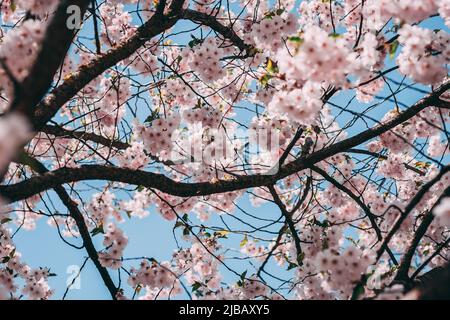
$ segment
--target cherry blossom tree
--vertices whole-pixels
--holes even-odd
[[[32,232],[45,218],[66,245],[85,251],[86,261],[99,270],[98,286],[105,286],[112,299],[164,299],[175,297],[202,299],[417,299],[450,298],[450,186],[449,145],[450,99],[448,69],[450,58],[450,1],[446,0],[121,0],[1,0],[0,99],[0,298],[49,299],[61,296],[49,284],[51,265],[30,266],[14,240],[17,232]],[[171,258],[127,255],[127,246],[134,237],[120,226],[127,218],[137,225],[150,214],[158,214],[172,228],[177,247],[161,243],[151,245],[164,247]],[[99,237],[103,245],[94,245]]]

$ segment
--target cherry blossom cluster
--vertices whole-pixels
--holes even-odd
[[[144,150],[144,143],[140,141],[133,141],[129,147],[123,152],[123,154],[118,157],[119,162],[121,166],[133,169],[139,169],[144,167],[148,164],[149,160]]]
[[[403,45],[403,49],[397,59],[399,66],[401,72],[409,76],[416,81],[426,84],[436,84],[442,81],[447,74],[447,68],[444,66],[449,63],[450,49],[450,35],[446,32],[441,30],[436,33],[431,30],[422,28],[417,26],[405,25],[399,30],[399,42]]]
[[[252,26],[251,31],[245,39],[249,43],[255,43],[257,48],[271,50],[275,52],[282,46],[284,38],[296,32],[298,28],[297,18],[293,13],[285,15],[284,17],[280,15],[271,16],[264,19],[259,23]]]
[[[121,221],[121,217],[117,210],[116,210],[114,205],[115,195],[108,190],[103,191],[105,192],[97,193],[93,194],[91,202],[87,206],[87,210],[89,214],[91,220],[95,222],[98,225],[105,225],[109,218],[114,217],[119,221]]]
[[[300,15],[299,20],[300,26],[306,27],[314,25],[317,25],[328,32],[333,31],[333,25],[330,8],[330,3],[319,0],[313,0],[311,1],[302,1],[298,9]],[[359,18],[358,13],[358,7],[353,3],[357,1],[345,1],[343,9],[342,5],[338,2],[333,0],[331,9],[335,18],[333,23],[338,23],[339,19],[337,17],[344,17],[344,7],[349,14],[345,15],[346,19],[349,23]]]
[[[32,300],[48,299],[53,293],[49,286],[47,281],[50,274],[49,270],[46,268],[33,269],[25,263],[21,261],[21,254],[16,249],[12,242],[10,230],[6,228],[4,224],[0,224],[0,299],[18,298],[22,294]],[[2,214],[0,214],[2,220],[6,217]],[[23,286],[20,281],[16,281],[21,278],[23,281]]]
[[[321,83],[325,82],[329,84],[342,85],[346,84],[346,76],[352,69],[352,55],[347,45],[347,41],[341,37],[338,38],[331,36],[325,31],[319,27],[314,25],[307,28],[302,37],[303,41],[299,48],[297,53],[292,58],[287,51],[282,51],[282,55],[279,58],[279,63],[280,71],[286,74],[287,79],[295,80],[301,83],[308,80]]]
[[[167,287],[172,287],[176,285],[177,279],[171,270],[168,262],[157,263],[156,261],[149,262],[148,260],[142,260],[139,266],[139,269],[132,268],[130,277],[128,279],[128,284],[135,288],[139,286],[143,287],[147,287],[150,289],[161,289]],[[174,295],[178,294],[180,289],[173,291]]]
[[[120,204],[121,209],[131,216],[135,216],[139,218],[144,218],[150,214],[147,210],[151,203],[151,195],[148,190],[139,190],[135,192],[132,199],[127,201],[122,201]]]
[[[250,279],[244,281],[242,288],[243,295],[243,299],[250,299],[248,300],[254,299],[258,297],[262,297],[266,296],[268,289],[266,285],[259,280],[255,279]]]
[[[125,64],[129,65],[133,68],[139,72],[143,74],[156,74],[159,68],[158,63],[159,48],[155,42],[149,42],[142,50],[138,50],[134,55],[125,61]]]
[[[315,257],[318,269],[322,271],[326,271],[325,278],[329,289],[337,291],[344,296],[350,296],[355,283],[360,280],[362,274],[366,273],[367,267],[375,262],[375,257],[374,253],[369,251],[365,252],[358,248],[350,245],[342,254],[337,254],[331,250],[327,250],[323,251]]]
[[[170,155],[170,152],[173,146],[173,140],[172,138],[175,130],[178,129],[181,119],[179,114],[168,115],[166,118],[160,118],[152,121],[149,126],[140,126],[138,129],[138,135],[142,140],[144,144],[144,148],[148,153],[153,155],[168,156]]]
[[[439,2],[435,0],[413,1],[414,2],[403,0],[382,0],[377,3],[379,10],[380,15],[386,18],[394,17],[399,20],[404,21],[408,23],[414,23],[429,17],[431,15],[437,11],[437,2]]]
[[[365,274],[369,266],[374,263],[375,259],[373,252],[355,247],[350,245],[341,253],[332,249],[327,249],[319,252],[313,259],[305,259],[297,274],[297,279],[302,279],[304,284],[297,287],[297,293],[300,299],[317,299],[321,300],[328,299],[332,299],[332,297],[338,297],[345,299],[350,297],[355,284],[360,280],[362,274]]]
[[[250,138],[249,142],[259,146],[264,149],[272,151],[279,147],[284,145],[292,136],[292,129],[285,125],[287,120],[281,119],[274,119],[266,117],[262,118],[253,117],[250,128],[251,132]]]
[[[292,119],[303,125],[310,125],[316,123],[317,117],[323,104],[321,98],[323,94],[323,91],[319,83],[309,81],[304,84],[302,88],[297,89],[295,88],[284,91],[278,91],[269,104],[268,107],[271,112],[285,114]]]
[[[125,107],[124,105],[130,97],[130,79],[113,75],[110,77],[103,77],[99,87],[102,98],[96,105],[97,109],[96,114],[101,124],[108,128],[111,128],[115,126],[125,114]]]
[[[438,4],[439,6],[438,11],[439,15],[443,18],[447,27],[450,27],[450,4],[448,1],[442,0],[438,0]]]
[[[445,198],[443,199],[442,199],[438,206],[437,206],[433,209],[433,213],[437,216],[440,221],[440,223],[450,228],[450,198]]]
[[[15,28],[6,33],[6,34],[2,40],[2,44],[0,47],[0,58],[2,62],[0,70],[0,85],[6,93],[7,97],[13,98],[14,90],[13,81],[23,81],[27,76],[40,48],[40,44],[43,38],[45,31],[45,24],[39,21],[31,20],[26,20],[19,28]]]
[[[98,253],[100,263],[105,267],[113,269],[119,269],[122,264],[121,258],[124,250],[128,243],[128,237],[124,235],[123,231],[115,226],[113,223],[109,223],[106,227],[106,232],[104,238],[103,244],[106,248],[106,251]]]
[[[203,127],[217,128],[222,120],[223,114],[218,110],[209,110],[206,108],[198,108],[200,109],[188,110],[182,113],[182,117],[185,122],[189,124],[197,123],[201,123]]]
[[[7,116],[0,118],[0,170],[5,170],[10,162],[16,154],[21,145],[27,141],[30,137],[31,133],[31,129],[29,124],[27,120],[21,115],[13,113]]]
[[[165,83],[164,88],[165,98],[169,101],[173,101],[174,104],[186,108],[190,108],[197,104],[198,98],[195,93],[199,89],[197,83],[192,83],[189,87],[185,85],[181,79],[175,78],[177,79],[168,79]]]
[[[181,270],[187,270],[185,277],[186,281],[192,286],[196,283],[200,284],[197,290],[197,295],[205,294],[213,292],[219,289],[221,285],[220,283],[222,279],[219,269],[220,262],[209,253],[218,254],[216,253],[220,248],[220,246],[215,239],[207,239],[203,244],[195,241],[193,241],[191,248],[183,250],[174,254],[175,260],[176,258],[178,268]]]
[[[106,2],[101,8],[100,6],[100,14],[105,23],[102,26],[102,34],[103,42],[109,46],[113,46],[119,43],[123,40],[128,38],[135,32],[136,28],[132,24],[132,19],[131,14],[127,11],[122,3],[114,3],[114,1]]]
[[[200,78],[201,79],[207,82],[213,82],[218,80],[225,76],[225,72],[222,66],[221,58],[235,49],[231,47],[223,47],[221,41],[216,38],[208,38],[191,48],[187,47],[180,53],[183,60],[187,60],[190,68],[197,73]]]
[[[194,6],[195,9],[200,12],[211,13],[211,14],[213,13],[210,6],[213,4],[214,4],[215,0],[198,0],[200,1],[195,1]]]
[[[450,258],[450,247],[440,247],[450,236],[450,199],[441,195],[450,185],[449,172],[421,196],[420,189],[438,175],[450,152],[447,133],[450,114],[444,104],[449,101],[448,92],[428,105],[414,106],[421,110],[411,117],[403,111],[414,102],[399,101],[410,92],[424,97],[448,77],[450,37],[446,29],[434,30],[422,21],[438,13],[439,25],[450,24],[449,0],[384,0],[234,1],[231,9],[216,0],[185,1],[183,9],[196,10],[199,17],[209,16],[208,23],[192,22],[201,25],[183,36],[183,24],[178,22],[153,39],[129,40],[161,1],[115,0],[97,3],[100,48],[82,33],[54,76],[54,86],[70,87],[74,80],[95,65],[101,72],[67,100],[53,120],[24,148],[23,144],[32,138],[30,125],[23,117],[8,111],[18,84],[28,76],[45,35],[46,24],[58,4],[56,0],[6,1],[0,4],[2,21],[0,55],[0,171],[5,185],[39,177],[33,158],[49,170],[84,169],[86,164],[97,164],[139,175],[139,170],[159,173],[178,183],[225,186],[224,192],[205,196],[179,197],[154,189],[112,181],[84,190],[90,185],[70,180],[71,204],[80,207],[81,219],[74,219],[74,214],[53,214],[46,197],[55,195],[51,189],[6,207],[0,198],[0,298],[48,299],[53,293],[47,281],[52,274],[48,269],[27,266],[12,241],[13,231],[34,230],[44,215],[62,238],[104,235],[103,249],[97,248],[100,265],[118,272],[129,271],[128,285],[121,287],[115,298],[126,299],[131,288],[139,299],[162,299],[186,293],[196,299],[281,299],[285,297],[264,276],[272,266],[285,270],[290,279],[281,286],[286,298],[311,299],[350,299],[363,278],[365,297],[400,298],[397,286],[378,294],[392,283],[397,271],[387,249],[397,256],[409,248],[418,227],[430,216],[434,218],[415,249],[411,270],[426,262],[432,267],[443,266]],[[142,257],[127,258],[128,233],[125,217],[136,223],[149,216],[154,207],[180,242],[168,261]],[[400,117],[410,118],[373,138],[371,127],[387,125]],[[389,247],[378,257],[375,253],[401,216],[402,222],[389,241]],[[257,183],[250,189],[226,189],[238,178],[245,182],[239,188]],[[226,275],[234,261],[251,267]],[[103,71],[101,60],[122,59],[113,66]],[[142,46],[125,57],[126,47],[139,41]],[[332,146],[348,138],[346,147],[336,151]],[[405,210],[419,193],[421,199],[404,215]],[[189,11],[169,19],[189,20]],[[242,204],[245,199],[254,207],[269,206],[253,211]],[[281,179],[274,180],[282,163]],[[78,225],[85,222],[88,236]],[[361,131],[368,132],[351,140]],[[55,90],[63,95],[71,91]]]
[[[191,211],[195,204],[197,200],[193,197],[189,198],[181,198],[169,195],[157,191],[157,194],[153,195],[152,199],[156,205],[159,212],[164,219],[169,220],[173,220],[177,218],[177,212],[183,213]]]

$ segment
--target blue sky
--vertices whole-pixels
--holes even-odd
[[[68,267],[72,265],[81,265],[86,255],[84,249],[78,250],[68,246],[61,241],[55,228],[47,225],[45,217],[39,221],[36,230],[28,232],[23,230],[18,233],[14,240],[25,262],[34,267],[45,266],[51,267],[51,271],[58,275],[49,279],[50,284],[55,290],[54,299],[60,299],[65,291]],[[129,237],[130,242],[124,254],[125,258],[145,256],[153,257],[160,261],[170,259],[173,250],[176,246],[172,231],[174,223],[164,220],[151,206],[149,216],[143,219],[125,217],[125,223],[118,225]],[[93,264],[89,261],[81,275],[81,289],[69,291],[67,299],[110,299],[109,294]],[[239,201],[239,205],[252,214],[267,218],[278,218],[280,214],[277,208],[270,204],[257,208],[252,208],[246,195]],[[406,90],[398,95],[399,100],[407,104],[412,104],[420,98],[421,94],[411,90]],[[393,103],[383,103],[369,114],[376,119],[380,119],[384,113],[393,108]],[[351,93],[345,92],[338,95],[331,101],[344,106],[352,97]],[[434,18],[422,25],[430,29],[443,28],[441,18]],[[242,236],[236,236],[230,235],[230,239],[226,242],[227,246],[232,246],[238,250]],[[350,136],[365,129],[365,125],[360,121],[347,131]],[[350,106],[351,110],[360,111],[369,106],[359,103],[355,100]],[[242,272],[249,267],[241,262],[229,262],[230,265]],[[287,276],[288,274],[272,264],[268,265],[268,270],[276,271],[276,275]],[[337,119],[342,126],[353,117],[349,114],[344,114]],[[238,120],[244,121],[253,115],[243,111],[238,113]],[[237,282],[236,276],[224,271],[225,280],[231,282]],[[65,212],[54,193],[49,193],[55,203],[58,210]],[[98,235],[93,238],[95,244],[98,249],[102,248],[102,236]],[[223,225],[218,217],[212,217],[207,225]],[[193,25],[183,22],[177,25],[176,30],[187,29]],[[92,25],[87,24],[83,33],[92,37]],[[224,219],[232,226],[238,226],[234,219],[225,216]],[[118,280],[117,271],[109,271],[117,284]],[[185,42],[186,36],[177,36],[176,42]],[[384,96],[389,95],[389,91],[386,87],[379,95]],[[81,239],[67,239],[72,243],[81,244]],[[129,296],[132,290],[125,284],[126,292]],[[122,282],[126,282],[126,274],[122,273]],[[89,184],[101,187],[101,183],[96,182]],[[401,80],[399,74],[395,73],[395,80]],[[84,193],[85,199],[89,200],[89,193]],[[235,210],[236,217],[242,215],[239,211]],[[146,111],[139,115],[145,119]],[[279,226],[272,229],[276,232]],[[256,220],[251,223],[259,224]],[[177,230],[179,237],[181,230]],[[191,218],[196,221],[195,217]]]

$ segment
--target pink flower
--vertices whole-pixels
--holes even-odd
[[[30,126],[28,122],[23,116],[16,114],[12,114],[0,118],[0,171],[5,170],[7,166],[22,146],[31,136],[31,130]]]
[[[433,209],[433,213],[439,220],[441,224],[447,227],[450,227],[450,197],[445,197],[447,198],[442,199],[438,205]]]

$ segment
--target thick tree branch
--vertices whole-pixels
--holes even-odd
[[[33,122],[36,130],[40,130],[56,113],[61,107],[71,99],[83,88],[90,82],[101,74],[121,61],[129,57],[148,41],[152,38],[170,28],[180,19],[191,19],[208,26],[229,40],[241,50],[245,50],[249,48],[236,34],[232,29],[225,26],[218,22],[215,17],[191,10],[182,11],[182,7],[184,0],[173,1],[168,14],[164,16],[162,13],[153,15],[148,21],[138,28],[135,34],[131,38],[120,44],[103,55],[98,57],[89,63],[82,66],[60,85],[52,91],[50,95],[38,105],[34,113],[34,118]]]
[[[110,148],[114,148],[118,150],[124,150],[131,146],[129,143],[118,140],[113,140],[94,133],[82,131],[66,129],[62,127],[53,125],[46,125],[42,128],[41,132],[57,137],[64,138],[74,138],[83,141],[90,141],[104,146]],[[163,164],[167,166],[172,166],[178,164],[174,161],[166,160],[160,160],[157,156],[149,155],[150,159],[156,162]]]
[[[42,127],[41,131],[47,134],[52,135],[56,137],[67,138],[73,138],[86,141],[91,141],[98,144],[111,148],[111,147],[120,150],[124,150],[128,148],[131,144],[117,140],[112,140],[97,134],[88,132],[73,130],[66,129],[62,127],[58,126],[50,125],[46,125]]]
[[[429,300],[450,300],[450,263],[448,263],[442,267],[438,267],[431,270],[419,277],[414,281],[414,289],[409,292],[407,296],[408,299]]]
[[[97,165],[82,166],[78,168],[62,168],[38,177],[34,177],[22,182],[13,185],[0,187],[0,193],[11,201],[16,201],[24,199],[32,195],[65,183],[86,180],[107,180],[139,185],[159,190],[172,195],[183,197],[197,196],[234,191],[255,187],[266,186],[295,173],[305,169],[335,154],[344,152],[385,132],[408,120],[427,107],[432,106],[442,93],[450,88],[450,81],[449,79],[432,93],[428,95],[396,117],[345,140],[338,142],[313,153],[301,157],[281,167],[277,173],[270,175],[252,175],[236,177],[232,180],[220,180],[216,182],[184,183],[177,182],[160,174],[135,170]]]
[[[433,213],[434,207],[440,202],[442,198],[450,196],[450,187],[448,187],[441,195],[438,200],[435,204],[423,218],[421,223],[415,232],[414,236],[406,251],[401,260],[395,279],[397,281],[409,281],[409,269],[417,247],[431,224],[435,217]]]
[[[434,185],[441,179],[444,174],[450,171],[450,166],[446,166],[432,179],[425,184],[421,188],[410,201],[394,224],[390,231],[388,233],[379,249],[377,251],[377,260],[379,260],[389,243],[392,238],[400,228],[403,222],[408,216],[423,197],[430,189]]]
[[[42,45],[35,62],[28,75],[21,84],[20,94],[16,94],[10,109],[12,111],[18,111],[24,114],[30,119],[32,119],[35,107],[41,100],[47,92],[50,87],[55,75],[62,63],[68,51],[77,30],[70,30],[67,25],[68,16],[67,8],[73,5],[80,7],[82,19],[90,0],[65,0],[60,3],[47,28]]]
[[[180,19],[181,8],[184,0],[175,0],[172,4],[167,15],[160,13],[154,14],[148,21],[138,28],[135,34],[130,38],[107,52],[103,55],[96,58],[89,63],[80,67],[79,70],[73,73],[60,85],[51,92],[37,107],[33,116],[33,124],[36,130],[40,130],[56,113],[61,107],[71,99],[83,88],[94,79],[99,76],[105,71],[130,56],[143,45],[152,38],[170,28]]]
[[[79,209],[77,203],[73,201],[63,186],[59,185],[60,186],[55,186],[54,190],[64,205],[65,205],[76,224],[83,242],[83,245],[89,257],[93,262],[103,280],[105,285],[110,293],[113,300],[117,299],[116,295],[118,290],[111,278],[106,268],[101,265],[97,251],[93,243],[84,219],[83,215]],[[29,166],[34,171],[40,174],[44,174],[48,172],[48,169],[41,163],[24,152],[23,151],[19,157],[22,163]]]

